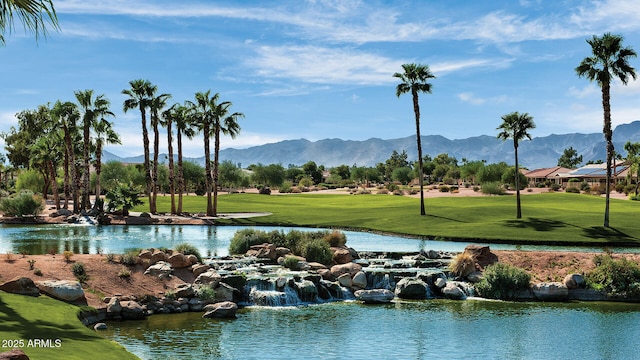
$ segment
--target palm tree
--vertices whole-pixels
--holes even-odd
[[[210,96],[211,90],[205,92],[197,92],[195,95],[195,103],[191,103],[194,113],[195,124],[199,130],[203,132],[205,163],[205,184],[207,196],[207,216],[215,216],[214,211],[212,193],[213,177],[211,167],[210,144],[211,132],[216,116],[216,111],[218,107],[219,93]]]
[[[143,139],[144,157],[144,168],[146,181],[145,194],[149,200],[150,212],[155,212],[155,204],[152,203],[151,191],[153,185],[150,168],[149,139],[146,121],[146,110],[150,105],[151,100],[156,91],[156,86],[152,85],[148,80],[139,79],[128,82],[132,88],[122,90],[122,94],[128,95],[130,99],[126,99],[123,104],[123,110],[125,113],[129,110],[138,108],[141,114],[141,123]]]
[[[420,112],[418,95],[420,92],[427,93],[431,93],[432,84],[426,82],[436,77],[431,72],[428,65],[412,64],[402,64],[404,73],[396,73],[392,75],[402,81],[402,82],[396,86],[396,96],[399,97],[403,94],[410,92],[412,96],[416,127],[416,134],[418,157],[418,172],[420,192],[421,211],[421,215],[426,215],[424,202],[423,183],[424,183],[422,150],[420,130]]]
[[[4,34],[7,29],[10,33],[14,27],[14,17],[18,17],[26,30],[33,32],[37,41],[41,33],[45,38],[47,34],[46,22],[48,21],[53,29],[58,30],[59,28],[57,16],[53,4],[52,0],[3,0],[0,4],[0,45],[4,45],[5,41]]]
[[[151,209],[151,213],[156,213],[157,195],[159,185],[158,178],[158,171],[159,163],[158,159],[159,155],[159,142],[160,138],[159,133],[160,111],[166,106],[167,100],[172,96],[169,94],[162,94],[155,97],[155,88],[149,105],[151,114],[151,123],[154,133],[154,152],[153,157],[152,180],[153,185],[152,189],[153,209]]]
[[[173,141],[173,131],[172,127],[175,119],[180,116],[181,109],[182,105],[176,103],[167,110],[162,113],[162,117],[160,124],[167,129],[168,154],[169,176],[169,183],[171,203],[171,214],[176,214],[175,191],[175,177],[174,164]]]
[[[69,102],[62,103],[61,101],[57,101],[52,108],[51,113],[58,126],[60,126],[63,132],[65,146],[64,159],[64,187],[65,197],[64,208],[68,208],[69,193],[71,193],[73,204],[73,212],[77,213],[79,209],[79,204],[78,188],[79,180],[77,176],[75,156],[74,139],[77,134],[77,122],[80,116],[76,104]]]
[[[100,198],[101,192],[101,185],[100,181],[102,161],[101,160],[103,148],[105,144],[120,144],[121,142],[118,134],[113,129],[113,124],[105,119],[101,118],[94,124],[95,140],[95,161],[94,166],[96,173],[95,196],[96,200]],[[97,200],[94,204],[95,205],[99,204]]]
[[[214,146],[213,191],[213,216],[217,216],[217,190],[219,174],[219,162],[220,140],[220,133],[227,135],[234,139],[240,133],[240,127],[237,120],[244,117],[244,113],[236,112],[229,115],[229,109],[232,105],[232,103],[227,101],[220,104],[216,108],[213,125],[214,137]]]
[[[58,190],[56,175],[57,164],[59,160],[60,154],[58,145],[60,142],[60,133],[57,131],[51,131],[38,138],[30,147],[30,154],[32,165],[39,164],[41,168],[41,172],[45,175],[45,188],[43,191],[43,196],[48,193],[48,187],[51,186],[53,196],[53,200],[57,210],[60,209],[59,188]]]
[[[606,196],[604,222],[604,227],[609,227],[609,211],[612,164],[615,149],[612,140],[610,97],[610,86],[613,79],[617,78],[625,85],[628,83],[629,77],[636,79],[635,69],[629,63],[629,58],[637,56],[636,52],[630,47],[623,47],[623,37],[620,35],[614,35],[610,33],[605,33],[602,37],[594,36],[590,39],[585,40],[591,47],[592,51],[592,55],[583,59],[581,63],[575,70],[579,77],[585,77],[590,81],[596,81],[601,88],[604,119],[603,131],[606,142],[607,151],[606,170],[606,185],[605,190]]]
[[[501,131],[497,136],[497,138],[505,141],[510,138],[513,139],[515,155],[515,183],[516,191],[517,213],[517,218],[521,219],[520,186],[519,181],[520,177],[518,159],[518,147],[519,141],[527,138],[531,141],[531,136],[528,132],[536,127],[533,121],[533,117],[527,113],[521,114],[517,112],[513,112],[502,116],[503,123],[496,129]]]
[[[103,120],[105,116],[116,116],[109,110],[110,102],[103,93],[94,98],[93,94],[93,90],[85,90],[83,91],[76,91],[75,95],[82,112],[83,126],[83,173],[82,177],[83,181],[83,187],[81,203],[81,209],[85,210],[90,208],[90,169],[91,143],[90,130],[95,127],[100,118]]]
[[[185,104],[177,107],[174,112],[175,117],[173,119],[176,126],[176,130],[178,159],[178,200],[177,213],[181,215],[183,201],[182,197],[185,190],[184,172],[183,165],[182,135],[185,135],[188,139],[192,139],[195,135],[194,118],[194,112],[190,102],[185,102]]]

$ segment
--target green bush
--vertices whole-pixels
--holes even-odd
[[[585,181],[583,181],[580,185],[580,190],[582,191],[589,192],[591,189],[590,185]]]
[[[216,295],[215,290],[210,286],[205,285],[198,287],[195,291],[195,293],[196,297],[205,302],[214,302],[216,299]]]
[[[328,243],[322,239],[315,239],[304,243],[301,255],[305,258],[310,262],[316,262],[327,265],[331,264],[332,260],[332,254]]]
[[[197,248],[194,246],[190,244],[186,243],[182,243],[175,246],[174,250],[181,253],[185,255],[192,255],[196,256],[199,262],[202,262],[202,258]]]
[[[621,183],[616,183],[615,186],[615,191],[618,193],[623,193],[625,190],[625,184]]]
[[[554,183],[552,184],[551,184],[549,188],[551,192],[552,191],[557,191],[561,190],[561,185],[559,184]]]
[[[130,250],[119,256],[119,262],[123,265],[132,266],[137,265],[139,257],[138,259],[139,250]]]
[[[251,246],[265,243],[269,242],[269,239],[267,233],[263,231],[247,228],[248,229],[243,229],[236,232],[231,240],[229,247],[229,252],[231,255],[238,254],[243,254],[247,252]]]
[[[445,185],[440,185],[438,188],[440,192],[449,192],[450,190],[449,186]]]
[[[280,185],[279,189],[278,189],[280,193],[291,193],[292,191],[293,185],[291,181],[287,180]]]
[[[11,216],[22,217],[26,215],[31,215],[35,216],[44,209],[41,198],[28,191],[21,191],[20,193],[7,198],[2,199],[0,202],[0,210],[7,216]]]
[[[294,256],[288,255],[290,256],[285,256],[283,264],[283,266],[287,268],[292,270],[296,270],[298,268],[299,260],[296,256]]]
[[[482,188],[481,190],[483,194],[488,195],[504,195],[505,191],[503,187],[497,182],[487,182],[483,184],[482,183]]]
[[[636,263],[625,258],[618,259],[614,259],[608,254],[596,255],[593,260],[596,268],[586,274],[585,278],[588,286],[595,289],[603,291],[612,296],[640,296],[640,266]]]
[[[580,190],[576,187],[570,187],[566,189],[566,192],[569,193],[575,193],[579,194],[580,192]]]
[[[291,250],[295,254],[307,257],[306,253],[311,253],[314,260],[309,261],[318,261],[323,259],[323,253],[320,249],[320,245],[307,246],[308,244],[317,240],[325,244],[327,249],[331,246],[341,246],[346,244],[346,238],[343,233],[336,231],[329,232],[325,230],[321,231],[307,231],[291,230],[287,233],[275,230],[270,232],[252,229],[243,229],[236,232],[231,240],[229,251],[230,254],[244,254],[253,245],[259,245],[265,243],[269,243],[273,244],[277,247],[285,247]]]
[[[85,275],[86,273],[86,271],[83,263],[77,262],[79,263],[74,263],[71,268],[73,274],[77,277],[81,275]]]
[[[506,264],[500,263],[496,263],[487,267],[484,271],[484,276],[482,280],[476,284],[475,288],[482,297],[496,299],[513,299],[517,291],[529,288],[531,276],[525,270]]]

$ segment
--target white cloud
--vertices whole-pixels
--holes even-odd
[[[457,96],[461,101],[469,103],[473,105],[483,105],[486,103],[502,103],[506,101],[507,97],[503,95],[499,96],[491,97],[484,98],[478,97],[473,93],[469,92],[458,93]]]
[[[598,94],[601,90],[595,85],[591,84],[582,88],[571,87],[568,92],[569,92],[569,95],[576,98],[581,99],[588,97],[594,94]]]

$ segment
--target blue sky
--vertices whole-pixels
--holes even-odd
[[[240,136],[234,140],[224,138],[221,146],[241,148],[289,139],[318,140],[328,138],[363,140],[374,137],[388,139],[414,135],[415,126],[410,96],[395,97],[396,79],[391,76],[405,63],[428,64],[437,78],[432,81],[433,93],[420,96],[423,135],[437,134],[452,139],[495,134],[502,115],[515,111],[532,114],[537,127],[531,135],[601,132],[602,113],[599,87],[575,75],[574,69],[591,51],[585,39],[608,32],[624,35],[626,44],[640,52],[640,6],[629,0],[413,1],[340,1],[336,0],[278,1],[54,0],[61,30],[38,42],[17,26],[0,52],[0,132],[16,124],[14,113],[49,102],[74,100],[74,90],[93,89],[111,99],[115,126],[123,139],[123,145],[107,149],[121,156],[142,154],[139,112],[122,113],[123,94],[130,80],[144,78],[159,86],[159,92],[173,94],[170,104],[192,99],[195,92],[208,90],[233,103],[232,110],[245,113]],[[612,112],[614,125],[640,119],[640,82],[632,81],[626,87],[615,83],[612,90]],[[202,140],[197,138],[185,147],[188,156],[202,156]],[[640,60],[632,59],[632,66],[640,67]]]

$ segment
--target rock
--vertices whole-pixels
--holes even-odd
[[[569,288],[562,283],[558,282],[553,282],[549,283],[542,283],[536,284],[532,286],[532,290],[534,295],[538,300],[545,301],[562,301],[567,299],[569,292]]]
[[[191,261],[186,258],[184,254],[180,253],[176,253],[172,255],[167,259],[167,261],[172,267],[176,269],[188,267],[192,265]]]
[[[185,255],[185,257],[190,266],[199,263],[198,257],[197,256],[193,254],[188,254],[190,255]]]
[[[345,264],[350,263],[353,259],[353,258],[349,249],[343,248],[331,248],[332,252],[333,250],[332,261],[336,264]]]
[[[121,313],[122,318],[128,320],[137,320],[145,318],[145,313],[143,308],[140,304],[135,301],[122,301],[121,304],[122,308]]]
[[[29,358],[22,350],[18,349],[13,349],[11,350],[6,352],[0,353],[0,360],[29,360]]]
[[[161,279],[171,278],[173,271],[172,266],[168,263],[164,261],[160,261],[150,266],[145,270],[144,274],[147,275],[157,276]]]
[[[434,286],[435,286],[440,289],[444,288],[447,284],[447,281],[445,279],[441,278],[437,278],[434,284]]]
[[[472,283],[476,283],[480,282],[483,278],[484,277],[482,272],[476,271],[474,271],[466,276],[467,281],[468,281]]]
[[[155,264],[161,261],[165,261],[166,259],[166,254],[162,251],[156,249],[153,252],[150,259],[150,264]]]
[[[322,269],[326,269],[328,268],[324,265],[320,263],[316,262],[309,262],[308,264],[310,268],[311,269],[317,271]]]
[[[407,277],[402,279],[398,282],[396,286],[395,293],[399,298],[406,299],[413,299],[420,300],[428,298],[428,285],[423,281],[419,279],[415,278],[411,278]]]
[[[189,299],[188,303],[190,311],[194,312],[203,310],[205,305],[205,302],[197,298],[191,298],[193,299]]]
[[[236,314],[238,309],[238,305],[232,302],[226,301],[225,302],[221,302],[205,306],[205,314],[201,317],[206,318],[236,318]]]
[[[142,259],[146,259],[150,260],[151,258],[153,253],[149,250],[148,250],[144,249],[146,250],[141,250],[141,251],[138,256],[138,257]]]
[[[175,287],[174,291],[175,297],[180,298],[190,298],[194,297],[195,293],[195,291],[192,285],[193,284],[184,283],[186,284],[179,284],[179,285]]]
[[[435,250],[429,250],[426,254],[427,258],[432,259],[437,259],[441,258],[441,253]]]
[[[464,253],[471,255],[477,264],[483,269],[492,264],[498,262],[498,256],[491,252],[489,246],[475,245],[467,245],[464,250]]]
[[[318,269],[317,272],[323,279],[330,281],[334,281],[335,279],[335,278],[329,269]]]
[[[205,272],[201,274],[195,279],[194,284],[205,285],[209,285],[213,288],[217,287],[220,282],[222,278],[214,269],[210,269]]]
[[[315,302],[317,299],[318,291],[315,284],[311,281],[307,280],[303,280],[294,282],[294,287],[301,301],[306,302]]]
[[[111,298],[107,306],[107,314],[110,316],[120,316],[121,311],[122,307],[118,298],[116,297],[112,297],[114,298]]]
[[[36,285],[41,292],[58,299],[68,302],[76,301],[84,298],[84,291],[81,285],[78,281],[62,280],[47,280],[43,281],[39,281]]]
[[[17,277],[0,285],[0,290],[9,293],[24,295],[32,296],[36,297],[40,295],[40,290],[36,286],[32,279],[24,277]]]
[[[392,291],[385,289],[374,289],[370,290],[357,290],[354,295],[356,299],[363,302],[367,304],[372,304],[389,303],[394,299],[395,295]]]
[[[347,273],[352,277],[357,273],[362,270],[362,266],[358,264],[354,263],[346,263],[348,264],[343,264],[335,265],[331,267],[331,272],[334,277],[337,278],[341,275]]]
[[[352,285],[354,288],[365,289],[367,286],[367,278],[365,273],[361,271],[357,273],[356,274],[352,280]]]
[[[570,290],[581,288],[585,287],[585,281],[584,276],[580,274],[574,273],[575,274],[570,274],[566,275],[563,282],[566,287]]]
[[[272,260],[276,260],[278,258],[278,254],[276,250],[276,245],[268,243],[263,243],[263,244],[251,246],[249,250],[246,253],[247,256],[253,256],[257,258],[268,258]]]
[[[233,301],[235,297],[239,296],[239,290],[225,283],[220,282],[215,289],[215,297],[216,301]]]
[[[276,250],[277,257],[284,257],[287,255],[291,254],[291,250],[285,247],[277,247]]]
[[[353,282],[352,277],[347,273],[340,275],[337,279],[338,282],[341,286],[350,288],[351,286],[352,288]]]
[[[231,275],[226,275],[222,277],[221,282],[226,284],[233,288],[238,290],[241,291],[244,287],[246,283],[246,279],[244,276],[236,274],[229,274]]]
[[[466,298],[466,296],[464,292],[457,286],[453,283],[452,282],[448,282],[442,290],[443,295],[447,298],[449,299],[456,300],[462,300]]]
[[[208,270],[210,269],[210,266],[209,265],[201,264],[194,264],[191,268],[192,271],[194,276],[196,277]]]
[[[95,329],[93,330],[107,330],[108,328],[106,323],[100,322],[98,323],[96,323],[93,328]]]

